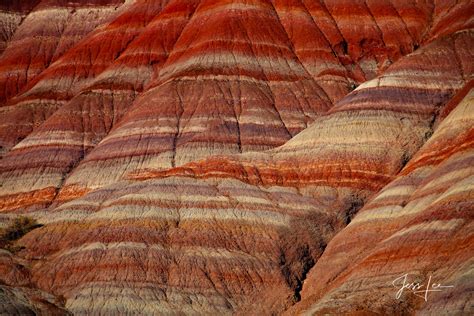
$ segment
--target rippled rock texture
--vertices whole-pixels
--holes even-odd
[[[0,228],[6,228],[19,214],[33,217],[42,224],[0,251],[0,312],[14,314],[300,314],[472,314],[473,294],[474,103],[472,90],[474,36],[471,1],[333,0],[98,0],[76,1],[40,0],[0,5]],[[407,290],[397,298],[393,281],[404,274],[420,283],[429,278],[454,287],[430,294],[429,303]]]

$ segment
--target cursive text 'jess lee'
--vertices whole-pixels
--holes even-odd
[[[440,292],[446,288],[453,288],[453,285],[443,285],[439,283],[431,283],[432,277],[430,274],[428,281],[426,285],[416,282],[408,282],[408,272],[393,281],[392,284],[395,287],[399,289],[396,294],[396,298],[399,299],[405,290],[410,291],[416,296],[424,298],[426,303],[428,299],[428,292]]]

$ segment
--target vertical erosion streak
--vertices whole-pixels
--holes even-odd
[[[265,76],[265,84],[268,90],[269,94],[268,93],[269,102],[272,106],[285,131],[288,136],[288,139],[291,139],[293,136],[287,127],[281,116],[281,115],[275,104],[275,97],[269,83],[270,81],[265,71],[258,61],[257,54],[252,44],[252,41],[249,35],[247,28],[243,23],[242,19],[239,19],[239,26],[245,35],[246,40],[249,44],[249,47],[252,52],[252,57],[250,58],[255,58],[257,64],[259,65],[261,73]]]
[[[177,142],[180,135],[180,130],[181,118],[184,112],[184,107],[182,95],[181,95],[179,82],[175,83],[174,83],[176,91],[176,93],[178,97],[178,107],[175,107],[176,113],[176,131],[173,138],[172,143],[172,156],[171,165],[173,168],[176,167],[176,158]]]
[[[332,100],[324,89],[316,80],[313,76],[307,69],[303,62],[300,58],[288,33],[281,20],[277,10],[273,2],[275,0],[273,0],[270,2],[273,8],[274,14],[276,17],[286,37],[287,45],[290,49],[300,65],[301,65],[305,72],[312,81],[324,94],[325,99],[331,104],[330,106],[332,107]],[[332,45],[329,42],[325,36],[324,36],[327,42],[327,44],[331,49],[334,55],[337,56],[337,55],[333,49]],[[315,23],[313,17],[310,15],[313,22],[314,23]],[[300,3],[304,6],[305,6],[302,2]],[[306,7],[305,8],[307,11]]]
[[[84,116],[87,112],[90,116],[90,104],[88,111],[81,110],[82,138],[83,136],[82,148],[79,155],[75,158],[72,158],[65,170],[62,174],[58,185],[55,189],[55,193],[51,201],[47,204],[46,208],[49,208],[55,201],[68,176],[80,163],[84,158],[86,154],[85,138],[86,128],[85,123]],[[140,35],[153,20],[152,16],[143,26],[141,31],[134,34],[128,38],[127,38],[125,43],[121,45],[120,49],[114,52],[113,58],[109,63],[108,67],[102,70],[96,77],[98,76],[109,68],[114,65],[114,64],[127,49]],[[90,68],[97,63],[98,56],[92,57],[92,50],[87,48],[86,52],[89,57],[89,62]],[[99,105],[103,111],[104,106],[103,102],[104,102],[102,93],[101,96],[102,100],[99,101]],[[115,100],[113,97],[113,90],[111,89],[112,96],[111,100],[113,108],[115,105]],[[164,9],[162,6],[157,14],[157,15]],[[82,92],[92,92],[86,89]],[[110,131],[110,127],[106,132],[108,134]],[[79,97],[82,94],[78,94]],[[72,101],[70,99],[69,103]],[[91,121],[89,117],[89,122]]]

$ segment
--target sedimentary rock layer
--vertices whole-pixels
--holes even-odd
[[[40,123],[59,107],[55,114],[4,158],[1,178],[18,186],[8,186],[2,195],[14,195],[17,201],[26,200],[41,207],[52,202],[61,186],[66,185],[57,202],[72,199],[88,191],[114,182],[128,172],[158,165],[165,169],[212,155],[264,150],[282,144],[304,128],[359,83],[371,77],[430,37],[429,17],[442,21],[447,9],[428,5],[415,7],[408,3],[360,3],[353,8],[361,18],[355,20],[359,33],[350,32],[347,13],[335,2],[319,3],[300,1],[185,2],[175,1],[161,3],[138,1],[110,24],[93,33],[35,79],[29,90],[11,101],[15,104],[5,114],[4,132],[6,149],[30,130],[35,123]],[[38,109],[37,115],[21,114],[25,110]],[[110,43],[106,54],[100,54],[104,43]],[[467,22],[460,17],[456,27],[465,26]]]
[[[147,81],[151,79],[154,71],[160,68],[183,28],[196,6],[197,2],[188,1],[186,5],[181,5],[176,1],[172,2],[149,23],[146,30],[137,37],[108,69],[87,86],[65,106],[59,110],[49,119],[5,158],[4,162],[8,163],[11,157],[15,160],[32,161],[19,157],[33,156],[38,157],[34,165],[24,165],[30,175],[36,173],[55,187],[59,187],[65,176],[77,162],[107,134],[115,123],[120,119]],[[61,159],[46,153],[61,152]],[[29,185],[25,182],[21,185],[24,190]],[[45,201],[51,201],[51,195],[47,196]],[[22,168],[15,167],[17,173]],[[153,45],[148,44],[152,37]],[[48,192],[54,193],[50,186]],[[44,170],[43,166],[50,166]]]
[[[411,312],[416,309],[428,314],[441,314],[448,311],[453,314],[469,314],[472,310],[472,260],[474,233],[473,219],[474,173],[474,91],[472,84],[467,90],[468,94],[442,122],[428,141],[394,180],[378,194],[357,214],[352,222],[330,242],[324,254],[310,273],[301,295],[306,298],[297,306],[299,310],[311,314],[348,312],[353,310],[370,311],[386,314]],[[393,285],[393,281],[407,273],[407,283],[420,282],[426,286],[431,276],[432,283],[454,286],[441,291],[428,293],[428,302],[407,289],[403,292],[402,305],[395,295],[403,283],[401,279]]]
[[[31,1],[3,1],[0,5],[0,56],[1,56],[11,38],[20,24],[24,18],[39,1],[40,0],[35,0]]]
[[[19,44],[22,38],[40,47],[43,39],[22,35],[45,10],[68,11],[68,18],[58,15],[64,26],[83,9],[101,16],[90,29],[81,29],[77,39],[59,36],[74,33],[78,21],[70,23],[70,31],[53,32],[49,48],[58,52],[41,59],[39,70],[29,77],[28,63],[21,63],[23,80],[5,79],[5,85],[22,85],[4,89],[6,103],[1,118],[0,137],[5,154],[0,161],[0,197],[1,227],[19,213],[34,217],[42,224],[0,252],[0,312],[99,314],[252,314],[368,312],[383,313],[411,313],[416,310],[437,315],[447,309],[462,313],[469,312],[472,256],[472,104],[473,54],[472,5],[471,1],[392,1],[223,0],[103,1],[85,4],[67,1],[41,1],[21,9],[4,9],[24,14],[0,59],[0,70],[14,65],[1,60],[16,49],[30,51]],[[431,275],[439,282],[455,285],[455,290],[434,294],[430,306],[407,294],[395,301],[391,279],[404,271],[422,278]]]
[[[198,180],[187,178],[168,179],[121,183],[109,188],[91,193],[82,199],[70,202],[58,208],[52,213],[46,226],[27,236],[20,242],[28,248],[27,258],[41,259],[32,270],[34,282],[41,288],[67,298],[66,308],[78,314],[99,313],[169,313],[173,312],[194,313],[228,313],[248,303],[251,298],[271,287],[275,294],[266,306],[276,311],[285,309],[292,300],[293,292],[304,272],[321,253],[327,240],[332,236],[339,221],[328,211],[342,206],[329,203],[324,206],[316,200],[302,195],[292,188],[259,188],[234,180]],[[72,277],[68,271],[76,271]]]
[[[25,1],[25,4],[19,5],[20,13],[25,14],[24,19],[12,35],[7,47],[0,60],[0,79],[0,102],[3,103],[21,91],[23,87],[60,57],[70,48],[74,46],[78,41],[101,24],[108,21],[109,17],[114,13],[123,1],[118,0],[69,2],[60,0],[52,1]],[[32,10],[27,14],[23,13],[27,9]],[[16,12],[8,10],[8,15]]]
[[[52,64],[61,65],[61,57],[70,49],[89,33],[108,21],[119,12],[119,8],[123,1],[115,0],[108,1],[85,1],[79,2],[53,1],[43,1],[37,4],[18,26],[5,51],[0,57],[0,114],[3,119],[0,125],[0,155],[7,151],[37,127],[63,104],[59,93],[48,97],[47,93],[42,88],[42,98],[37,93],[35,99],[34,88],[28,97],[14,98],[17,94],[28,91],[34,86],[38,76]],[[60,87],[49,80],[50,90],[55,92]],[[62,73],[61,83],[69,82],[68,78]],[[76,57],[74,61],[77,67],[81,61]]]
[[[121,180],[47,212],[36,213],[46,225],[30,233],[20,241],[26,248],[24,257],[39,259],[32,270],[32,279],[41,289],[66,297],[66,308],[75,313],[114,313],[137,312],[144,313],[180,311],[186,313],[226,313],[242,310],[259,310],[252,301],[256,293],[262,293],[262,311],[283,311],[299,298],[298,290],[307,271],[318,259],[328,240],[349,221],[368,196],[390,182],[428,137],[438,113],[464,83],[463,73],[473,73],[449,57],[457,46],[460,60],[470,59],[470,51],[462,48],[472,36],[470,31],[462,31],[434,42],[401,60],[382,76],[366,83],[341,101],[323,117],[316,120],[313,125],[279,148],[263,153],[251,153],[230,157],[213,158],[164,171],[139,171],[128,175],[129,180]],[[433,70],[431,66],[437,59],[445,63]],[[441,77],[444,81],[443,86],[437,85]],[[76,271],[73,277],[67,273],[72,270]]]
[[[69,313],[64,309],[60,307],[65,304],[58,297],[42,291],[32,288],[31,275],[29,270],[27,261],[18,258],[7,250],[0,249],[0,314],[5,315],[36,315],[40,314],[55,315],[65,315]]]
[[[167,170],[140,170],[130,174],[129,178],[142,179],[153,177],[166,177],[177,175],[204,178],[210,177],[235,178],[255,185],[282,185],[295,186],[343,184],[356,188],[378,190],[398,172],[431,134],[434,122],[445,104],[472,78],[472,65],[465,62],[473,57],[470,49],[473,35],[473,31],[459,31],[451,36],[440,39],[420,49],[396,63],[382,75],[361,85],[308,128],[280,147],[266,152],[241,155],[213,157]],[[432,63],[441,63],[434,69]],[[449,58],[454,55],[458,58]]]

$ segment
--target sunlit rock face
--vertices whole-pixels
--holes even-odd
[[[99,0],[77,1],[39,0],[0,4],[0,229],[8,230],[19,214],[34,218],[42,225],[10,241],[0,240],[0,313],[15,314],[318,314],[440,314],[447,313],[468,314],[472,305],[473,201],[473,37],[472,3],[468,1],[426,1],[192,0]],[[405,274],[418,283],[429,279],[454,287],[430,294],[430,303],[408,291],[397,297],[393,280]]]
[[[397,176],[368,202],[357,214],[351,223],[330,242],[323,255],[309,274],[302,292],[303,301],[292,311],[312,314],[350,312],[354,310],[373,311],[384,314],[412,312],[416,310],[423,313],[441,313],[445,311],[455,314],[468,314],[470,309],[472,288],[473,217],[474,152],[473,148],[474,100],[474,91],[471,84],[454,99],[454,107],[436,128],[434,133]],[[453,286],[452,289],[415,296],[408,290],[404,291],[401,305],[395,294],[401,287],[403,275],[407,275],[407,283],[420,282],[426,287],[431,277],[431,283]]]

